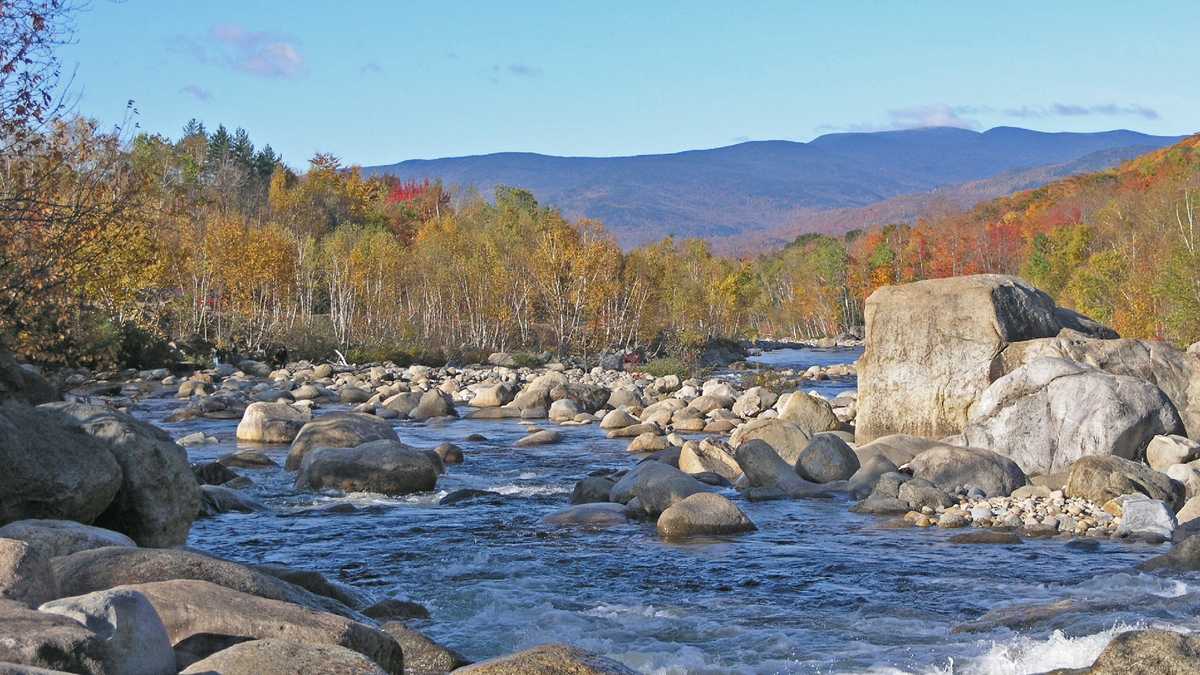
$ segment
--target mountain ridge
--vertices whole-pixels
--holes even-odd
[[[728,240],[784,228],[813,211],[865,207],[898,197],[988,178],[1007,172],[1066,163],[1097,152],[1130,147],[1161,148],[1185,137],[1151,136],[1128,130],[1097,132],[1041,132],[1013,127],[997,127],[981,132],[948,126],[905,130],[825,134],[810,141],[765,140],[671,153],[599,157],[550,155],[527,152],[506,152],[407,161],[361,168],[365,176],[388,174],[406,180],[439,179],[448,185],[477,189],[487,195],[500,183],[529,189],[540,202],[560,208],[568,217],[600,219],[626,248],[672,235]]]

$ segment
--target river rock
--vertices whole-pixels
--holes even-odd
[[[184,579],[207,581],[237,591],[268,599],[297,604],[315,611],[333,612],[354,620],[363,618],[358,613],[336,601],[316,594],[272,576],[243,565],[191,551],[176,549],[150,549],[110,547],[84,551],[52,560],[51,564],[63,594],[80,595],[125,585]]]
[[[422,620],[431,618],[427,608],[420,604],[415,602],[393,598],[388,598],[372,605],[363,610],[364,614],[377,620],[391,622],[415,619]]]
[[[90,435],[106,445],[122,469],[122,483],[112,503],[94,523],[99,526],[125,533],[141,546],[157,547],[176,546],[184,544],[200,504],[200,491],[187,459],[187,453],[163,430],[125,414],[104,407],[65,402],[45,404],[40,407],[74,420]]]
[[[279,466],[276,462],[263,452],[255,450],[241,450],[220,457],[217,462],[227,467],[231,467],[249,469],[265,469]]]
[[[175,656],[167,631],[155,609],[144,595],[133,590],[114,589],[54,600],[39,607],[40,612],[59,615],[79,622],[95,633],[103,643],[106,664],[116,672],[131,675],[169,675],[177,672]]]
[[[1170,466],[1180,464],[1186,464],[1200,458],[1200,444],[1184,436],[1176,435],[1161,435],[1152,438],[1146,448],[1146,455],[1147,463],[1155,470],[1164,471]]]
[[[417,631],[399,622],[387,622],[380,629],[394,638],[403,650],[405,675],[440,675],[469,664],[471,662],[453,650],[439,644]]]
[[[609,501],[609,494],[616,481],[608,476],[590,476],[579,481],[575,486],[572,492],[571,499],[571,504],[583,504]]]
[[[18,602],[0,599],[0,664],[19,664],[46,669],[51,672],[89,673],[95,675],[123,675],[108,662],[109,654],[102,639],[77,621],[60,615],[36,611]]]
[[[789,396],[786,403],[779,412],[779,418],[796,424],[804,433],[810,437],[818,433],[837,430],[841,425],[830,404],[825,400],[802,391],[796,391]]]
[[[913,458],[908,465],[914,476],[925,479],[947,492],[969,492],[971,488],[979,488],[988,497],[1008,496],[1016,489],[1027,484],[1026,475],[1014,461],[997,453],[978,448],[968,448],[946,445],[941,445],[925,451]]]
[[[882,456],[898,466],[902,466],[908,463],[917,455],[929,449],[946,445],[940,441],[903,434],[892,434],[877,439],[869,443],[859,446],[854,450],[861,464],[865,465],[867,461],[873,457]]]
[[[1121,521],[1114,534],[1118,537],[1129,537],[1157,542],[1170,541],[1177,525],[1174,511],[1163,502],[1137,495],[1129,498],[1123,504]]]
[[[346,492],[371,492],[394,496],[431,491],[436,485],[439,470],[425,453],[395,440],[378,440],[361,444],[351,448],[318,448],[305,455],[296,483],[297,488],[313,490],[334,489]]]
[[[50,565],[50,560],[41,549],[22,540],[0,538],[0,600],[8,600],[20,602],[34,608],[58,595],[58,586]]]
[[[814,496],[824,492],[820,486],[805,480],[798,475],[793,466],[779,456],[772,446],[760,439],[751,439],[737,446],[734,453],[735,458],[745,477],[749,487],[755,488],[778,489],[786,495],[795,497]]]
[[[600,421],[599,427],[606,430],[621,429],[638,424],[639,420],[624,409],[618,408],[607,413]]]
[[[230,482],[239,478],[238,474],[219,462],[208,462],[204,463],[195,463],[191,465],[193,474],[198,483],[202,486],[208,485],[215,486]]]
[[[884,474],[897,471],[898,467],[886,457],[881,455],[875,455],[866,460],[849,480],[848,488],[851,496],[857,499],[861,499],[871,494],[874,490],[880,476]]]
[[[461,464],[464,460],[464,453],[461,447],[452,443],[447,442],[438,445],[434,448],[434,452],[439,458],[444,465],[449,464]]]
[[[828,433],[816,433],[805,448],[800,452],[795,465],[796,472],[804,479],[816,483],[827,483],[850,479],[860,467],[858,457],[845,441],[835,435]]]
[[[475,391],[475,396],[471,399],[470,404],[475,407],[499,407],[510,403],[514,397],[514,393],[511,387],[506,384],[502,383],[479,387]]]
[[[732,483],[738,480],[743,474],[742,470],[734,456],[732,449],[724,442],[714,439],[704,439],[700,441],[687,441],[681,449],[678,468],[686,474],[714,473]]]
[[[61,400],[61,397],[55,387],[33,368],[17,363],[10,353],[0,351],[0,401],[15,401],[29,405],[36,405]]]
[[[635,437],[630,443],[627,448],[627,452],[631,453],[640,454],[652,453],[667,449],[669,445],[667,437],[651,432],[646,432]]]
[[[453,399],[446,393],[438,389],[432,389],[422,394],[418,404],[409,414],[410,418],[419,421],[439,417],[456,417],[457,413],[455,409]]]
[[[967,445],[989,448],[1014,460],[1027,473],[1049,473],[1060,470],[1081,457],[1109,455],[1141,460],[1148,444],[1155,436],[1182,432],[1183,427],[1172,403],[1158,387],[1143,380],[1111,374],[1085,367],[1065,359],[1039,358],[998,379],[981,396],[963,433]]]
[[[318,448],[350,448],[372,441],[381,440],[400,441],[390,423],[375,416],[361,413],[341,413],[329,415],[312,420],[304,425],[292,443],[285,465],[286,470],[299,470],[306,453]]]
[[[757,418],[738,427],[731,436],[730,444],[734,449],[751,440],[761,440],[768,445],[791,466],[795,465],[800,453],[809,443],[811,436],[793,422],[779,419]]]
[[[122,485],[123,472],[108,446],[89,435],[70,419],[50,410],[35,409],[12,401],[0,403],[0,465],[4,469],[0,474],[0,523],[33,518],[60,519],[91,523],[109,508]]]
[[[0,528],[0,538],[13,539],[23,541],[39,551],[47,560],[81,551],[110,546],[136,548],[136,543],[126,535],[106,529],[81,524],[73,521],[41,519],[31,519],[13,522]]]
[[[1080,329],[1097,336],[1116,337],[1115,333],[1073,312],[1056,307],[1050,297],[1017,277],[988,274],[929,280],[881,287],[868,298],[863,309],[866,325],[865,350],[857,365],[859,382],[856,428],[856,439],[862,444],[893,432],[936,438],[959,434],[966,425],[973,406],[999,370],[998,357],[1010,343],[1056,336],[1064,327]]]
[[[745,419],[751,418],[772,407],[778,399],[778,394],[764,387],[755,386],[749,388],[736,400],[731,409],[734,414]]]
[[[316,595],[335,600],[345,606],[365,613],[364,609],[372,604],[371,596],[350,585],[329,579],[319,572],[313,570],[294,568],[273,564],[258,564],[249,566],[252,569],[297,586]]]
[[[1167,553],[1148,559],[1139,565],[1138,569],[1145,571],[1153,571],[1166,570],[1179,572],[1194,571],[1200,571],[1200,535],[1193,535],[1176,542]]]
[[[201,503],[198,515],[202,517],[213,517],[225,513],[250,513],[268,511],[267,507],[257,500],[236,490],[227,487],[207,484],[201,486]]]
[[[698,535],[718,535],[738,533],[757,529],[747,516],[735,505],[723,496],[713,493],[697,493],[678,501],[662,512],[657,521],[657,531],[662,538],[670,539]]]
[[[579,413],[579,409],[574,401],[568,398],[563,398],[553,402],[549,409],[548,416],[551,421],[558,422],[564,422],[573,420]]]
[[[565,644],[547,644],[457,669],[455,675],[634,675],[634,671],[613,660]]]
[[[921,511],[927,507],[934,510],[945,508],[952,505],[956,502],[948,493],[931,482],[920,478],[913,478],[912,480],[906,481],[899,486],[896,497],[914,511]]]
[[[174,580],[123,586],[122,590],[137,590],[147,597],[162,620],[176,651],[184,660],[197,661],[247,639],[277,638],[312,645],[331,645],[344,647],[365,656],[391,675],[403,675],[403,659],[401,649],[394,639],[381,631],[334,614],[310,610],[298,605],[239,592],[206,581]]]
[[[386,675],[386,671],[362,654],[340,646],[325,644],[308,644],[297,641],[271,638],[251,640],[234,644],[192,664],[182,671],[180,675],[323,675],[327,673],[339,675]],[[409,672],[406,653],[405,673]]]
[[[711,488],[667,464],[655,461],[644,461],[636,466],[612,487],[610,493],[610,501],[622,504],[627,504],[637,497],[641,509],[646,515],[657,516],[673,504],[693,494],[710,491]]]
[[[1154,471],[1145,465],[1115,456],[1089,456],[1076,461],[1071,467],[1065,493],[1069,497],[1080,497],[1101,505],[1112,499],[1128,494],[1142,494],[1152,499],[1165,501],[1174,512],[1183,506],[1184,500],[1184,487],[1161,473]]]
[[[1125,632],[1115,635],[1086,673],[1090,675],[1183,675],[1200,672],[1200,636],[1159,629],[1144,629]]]
[[[540,430],[529,434],[517,440],[513,445],[517,447],[530,447],[557,443],[561,441],[562,437],[559,432],[552,430]]]
[[[302,428],[312,418],[309,413],[286,403],[264,402],[253,402],[248,405],[237,428],[236,437],[243,441],[266,443],[289,443],[293,441]]]
[[[622,525],[628,522],[625,505],[606,502],[596,502],[579,504],[551,513],[544,517],[544,523],[560,526],[571,526],[591,528],[602,528]]]

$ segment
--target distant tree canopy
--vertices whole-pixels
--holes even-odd
[[[130,138],[65,113],[53,48],[71,35],[71,7],[62,0],[19,0],[0,7],[0,343],[43,362],[112,365],[158,340],[249,352],[284,343],[295,354],[327,358],[335,348],[376,357],[400,351],[532,349],[591,352],[619,347],[693,355],[714,338],[831,336],[861,323],[863,300],[880,286],[930,278],[986,272],[1021,274],[1065,304],[1111,325],[1124,335],[1191,343],[1200,337],[1200,136],[1103,172],[1087,174],[911,224],[886,224],[837,237],[807,233],[779,251],[748,260],[717,256],[705,240],[671,238],[623,252],[597,220],[570,221],[522,187],[497,186],[491,202],[474,193],[454,194],[437,181],[364,176],[332,154],[315,154],[302,172],[290,169],[268,144],[257,146],[246,131],[190,120],[176,139],[146,133]]]

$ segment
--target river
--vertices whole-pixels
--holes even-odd
[[[437,492],[400,500],[365,494],[339,496],[302,493],[292,488],[293,476],[280,469],[238,471],[255,482],[248,492],[270,506],[270,513],[225,515],[195,522],[189,545],[239,562],[270,562],[315,570],[383,597],[395,595],[425,604],[433,617],[413,627],[476,660],[551,641],[572,643],[610,656],[643,673],[1028,673],[1089,664],[1116,628],[1155,624],[1198,627],[1200,576],[1160,577],[1132,572],[1132,566],[1166,547],[1112,542],[1067,545],[1064,540],[1029,540],[1013,547],[949,544],[950,531],[887,528],[880,519],[848,513],[849,499],[746,503],[733,490],[726,491],[760,528],[751,534],[670,544],[659,541],[652,521],[593,532],[545,526],[543,516],[566,506],[574,483],[594,470],[629,468],[625,439],[607,439],[596,426],[562,427],[563,443],[519,450],[511,444],[525,432],[519,422],[460,420],[434,424],[396,423],[401,440],[420,447],[451,441],[463,447],[467,460],[441,477]],[[178,437],[202,429],[221,443],[188,449],[192,461],[210,461],[237,448],[235,419],[162,423],[179,401],[147,398],[135,412]],[[1049,603],[1067,598],[1078,600],[1077,609],[1014,631],[1006,628],[951,632],[991,609],[1023,603]],[[770,366],[795,368],[854,359],[824,351],[783,350],[757,359]],[[496,491],[504,497],[438,507],[438,498],[461,487]],[[852,381],[815,384],[826,395],[855,386]],[[264,447],[282,465],[287,446]],[[487,441],[466,441],[470,434],[483,434]]]

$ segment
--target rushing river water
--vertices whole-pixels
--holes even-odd
[[[652,521],[593,532],[543,525],[543,516],[566,506],[573,484],[593,470],[628,468],[634,461],[625,451],[626,439],[607,439],[596,426],[562,427],[563,443],[519,450],[511,444],[524,433],[518,421],[456,421],[429,424],[397,423],[403,441],[427,448],[449,440],[463,447],[467,459],[440,479],[437,493],[396,500],[373,495],[313,495],[293,490],[293,476],[280,469],[238,471],[256,483],[247,491],[271,507],[270,513],[225,515],[195,522],[189,544],[241,562],[274,562],[318,571],[381,596],[400,596],[426,604],[434,618],[415,627],[475,660],[546,642],[569,642],[616,658],[645,673],[1028,673],[1089,664],[1116,628],[1158,624],[1200,628],[1200,577],[1160,577],[1132,572],[1132,566],[1166,547],[1111,542],[1067,545],[1063,540],[1030,540],[1015,547],[949,544],[950,531],[886,528],[881,520],[849,513],[847,499],[749,503],[726,491],[760,528],[751,534],[670,544],[659,541]],[[200,429],[219,438],[220,444],[189,449],[193,461],[210,461],[234,449],[236,420],[161,421],[179,402],[149,398],[136,411],[178,437]],[[951,632],[994,607],[1075,600],[1072,610],[1015,630],[985,627],[978,632]],[[463,487],[499,492],[504,497],[438,507],[438,498]],[[802,368],[831,353],[767,354],[762,360]],[[287,446],[265,447],[282,466]],[[488,441],[464,440],[477,432]]]

